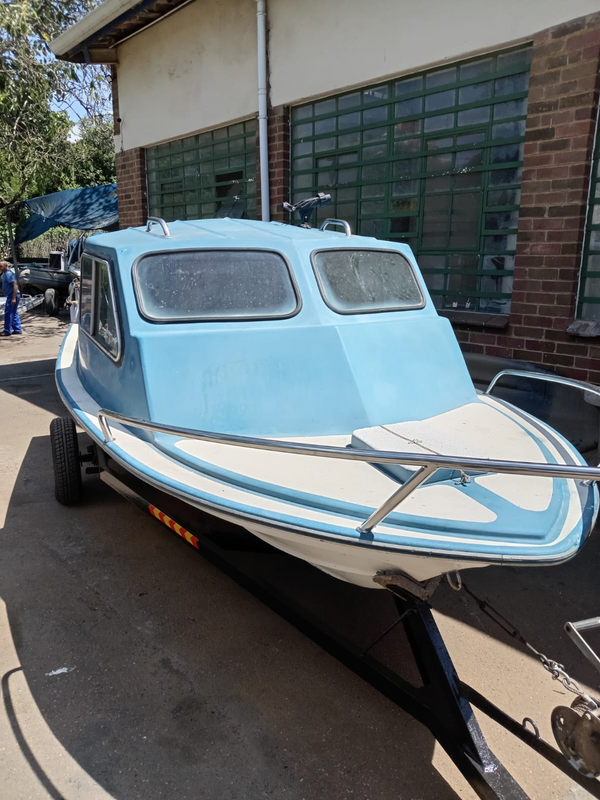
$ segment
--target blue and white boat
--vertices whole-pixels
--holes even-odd
[[[150,219],[148,226],[88,237],[82,259],[79,318],[66,335],[57,364],[57,385],[71,417],[106,455],[137,478],[195,507],[237,524],[271,544],[339,578],[376,589],[384,576],[399,575],[419,583],[456,570],[493,564],[544,565],[560,563],[575,555],[588,537],[597,517],[600,470],[590,468],[569,442],[543,422],[490,395],[476,392],[449,322],[438,315],[408,246],[350,234],[347,224],[329,220],[319,229],[225,218],[171,223]],[[75,432],[63,420],[53,433],[58,454],[57,497],[68,504],[78,498],[79,487],[69,450]]]

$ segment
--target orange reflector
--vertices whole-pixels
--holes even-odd
[[[176,533],[182,538],[198,549],[198,538],[194,536],[188,531],[153,505],[149,505],[148,508],[151,514]]]

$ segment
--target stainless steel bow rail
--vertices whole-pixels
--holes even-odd
[[[391,451],[365,450],[319,445],[312,445],[205,431],[161,424],[103,409],[98,412],[99,424],[106,444],[114,440],[108,424],[109,419],[129,427],[206,442],[282,453],[366,462],[373,464],[399,464],[417,467],[416,472],[370,515],[357,529],[361,533],[368,533],[385,518],[423,482],[439,469],[444,468],[462,472],[499,473],[596,481],[600,481],[600,468],[566,465],[552,465],[528,462],[447,456],[437,456]],[[600,390],[586,385],[586,390],[600,395]],[[530,374],[538,378],[536,373]]]
[[[558,384],[584,392],[588,394],[600,397],[600,390],[597,386],[561,376],[547,373],[540,373],[528,371],[507,369],[500,372],[493,378],[486,390],[485,394],[491,394],[498,383],[505,377],[513,377],[537,380],[549,383]]]

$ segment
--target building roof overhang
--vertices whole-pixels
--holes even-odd
[[[76,63],[117,64],[117,46],[127,39],[159,21],[193,0],[106,0],[77,23],[51,42],[50,47],[52,51],[59,59]]]

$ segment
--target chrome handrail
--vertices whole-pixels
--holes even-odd
[[[344,228],[345,234],[348,238],[352,235],[350,226],[348,222],[344,220],[332,218],[327,218],[322,224],[319,229],[321,231],[325,231],[329,225],[335,225],[340,226]]]
[[[501,378],[508,375],[518,377],[534,379],[564,385],[568,387],[577,389],[600,398],[600,388],[591,384],[552,374],[518,370],[507,369],[500,372],[494,377],[485,391],[485,394],[490,394]]]
[[[438,469],[443,468],[472,472],[529,475],[544,477],[600,481],[600,468],[568,465],[551,465],[538,463],[437,455],[424,455],[394,451],[381,451],[287,442],[285,441],[211,432],[160,424],[104,409],[98,411],[98,421],[106,444],[114,440],[108,424],[109,419],[134,428],[217,444],[231,445],[254,449],[370,463],[411,465],[420,468],[357,528],[360,533],[367,533],[387,516],[422,483]]]
[[[161,227],[163,234],[167,239],[171,237],[170,229],[164,219],[157,217],[147,217],[147,223],[146,232],[151,233],[152,225],[157,223]]]

